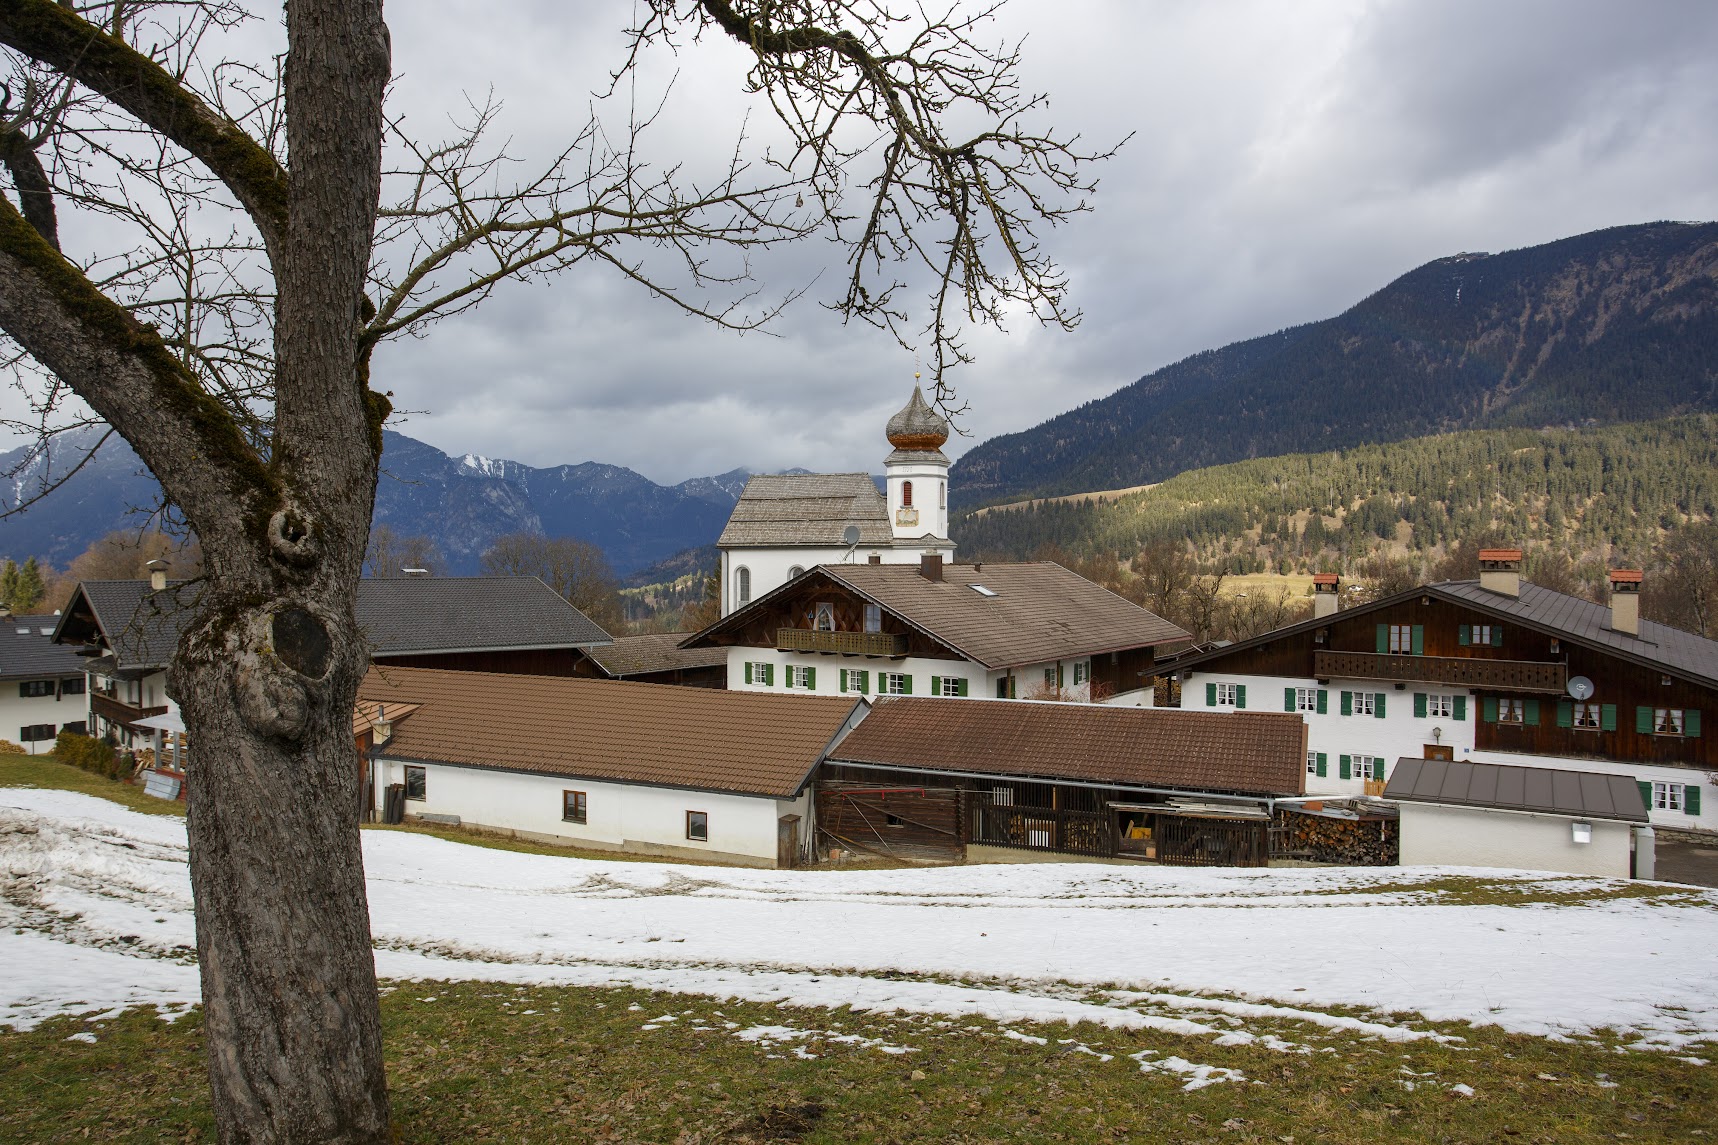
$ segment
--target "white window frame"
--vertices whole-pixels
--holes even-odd
[[[1652,781],[1652,810],[1683,811],[1685,804],[1685,784],[1663,781]]]
[[[1427,718],[1453,718],[1454,705],[1453,696],[1442,694],[1428,694],[1427,701]]]
[[[1382,780],[1384,771],[1384,762],[1383,757],[1357,754],[1350,757],[1351,774],[1354,778],[1364,780]]]
[[[1317,753],[1309,750],[1306,755],[1306,774],[1310,776],[1317,776]]]
[[[961,695],[960,688],[964,678],[951,676],[941,676],[939,680],[939,696],[957,698]]]
[[[1296,687],[1296,712],[1317,714],[1317,702],[1319,689],[1315,687]]]
[[[807,666],[793,665],[784,665],[787,688],[806,689],[811,689],[811,668]]]
[[[1084,683],[1089,679],[1090,671],[1089,661],[1076,661],[1074,664],[1073,682],[1076,687]]]
[[[1376,694],[1371,692],[1353,692],[1351,705],[1352,715],[1372,717],[1376,716]]]
[[[1215,687],[1216,706],[1233,707],[1237,705],[1239,684],[1218,682]]]
[[[1602,705],[1596,702],[1586,701],[1578,701],[1573,704],[1571,727],[1576,730],[1602,730]]]
[[[878,695],[901,695],[908,694],[905,687],[907,673],[889,672],[878,672]]]
[[[1498,697],[1498,715],[1497,722],[1521,725],[1525,723],[1525,701],[1519,698]]]
[[[735,570],[735,594],[736,604],[742,605],[750,602],[752,598],[751,571],[748,566],[738,566]]]

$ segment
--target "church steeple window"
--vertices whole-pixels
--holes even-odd
[[[913,481],[904,481],[902,484],[902,508],[913,508]]]

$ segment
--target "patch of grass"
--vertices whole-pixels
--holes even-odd
[[[1478,876],[1453,876],[1419,881],[1381,881],[1373,883],[1354,882],[1343,886],[1321,889],[1320,894],[1391,894],[1407,897],[1422,905],[1581,906],[1621,900],[1647,901],[1658,905],[1714,907],[1714,896],[1695,888],[1616,880],[1598,886],[1583,878],[1492,879]]]
[[[61,762],[49,754],[30,756],[0,754],[0,787],[19,787],[69,790],[107,799],[139,812],[150,814],[183,816],[186,808],[182,802],[161,799],[146,795],[142,787],[96,775]]]
[[[1466,1026],[1442,1026],[1464,1042],[1389,1044],[1286,1020],[1268,1028],[1311,1052],[1295,1053],[1157,1033],[908,1016],[732,1002],[621,989],[516,987],[484,983],[404,983],[382,1000],[397,1139],[407,1142],[506,1140],[707,1145],[749,1142],[874,1143],[1286,1141],[1346,1143],[1403,1141],[1696,1141],[1718,1133],[1718,1066],[1698,1066],[1661,1053],[1620,1052],[1612,1036],[1561,1043]],[[26,1033],[0,1031],[0,1137],[32,1141],[212,1140],[196,1013],[170,1024],[143,1010],[106,1020],[57,1019]],[[1238,1072],[1240,1076],[1188,1092],[1186,1075],[1139,1068],[1174,1058]],[[73,1034],[93,1034],[95,1043],[67,1041]]]
[[[392,831],[423,835],[484,848],[527,854],[599,860],[668,864],[680,866],[717,866],[734,869],[733,865],[690,857],[655,856],[623,851],[582,848],[521,838],[499,832],[463,826],[457,827],[417,823],[394,825],[370,823],[362,825],[364,830]]]

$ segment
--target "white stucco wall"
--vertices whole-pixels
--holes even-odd
[[[915,544],[948,537],[947,481],[948,465],[929,461],[916,461],[887,464],[885,475],[885,494],[891,527],[898,544]],[[907,480],[913,483],[913,508],[917,513],[916,523],[910,525],[902,524],[899,512],[904,506],[904,484]]]
[[[845,546],[833,547],[731,548],[720,551],[720,578],[722,589],[721,615],[726,616],[744,604],[738,598],[737,569],[743,566],[751,571],[751,601],[788,582],[792,568],[809,569],[817,565],[867,564],[874,555],[884,564],[919,564],[922,554],[928,551],[943,551],[946,560],[952,557],[953,546],[946,543],[942,547],[914,544],[878,547],[859,546],[850,552]]]
[[[679,855],[773,867],[776,861],[778,818],[791,814],[801,815],[800,836],[803,845],[811,826],[811,792],[791,801],[522,773],[426,763],[426,799],[406,801],[407,817],[428,813],[460,816],[463,825],[520,833],[589,847],[665,855]],[[386,786],[405,782],[405,763],[382,757],[374,767],[377,809],[383,806]],[[587,823],[575,824],[562,819],[563,791],[585,791],[587,798]],[[709,840],[702,842],[686,838],[686,812],[701,811],[708,815]]]
[[[24,727],[38,725],[53,725],[56,733],[69,723],[88,720],[88,694],[59,695],[56,688],[56,694],[40,697],[23,697],[20,693],[23,680],[0,680],[0,738],[21,744],[30,754],[47,753],[53,749],[53,738],[36,742],[25,742],[21,737]],[[41,679],[77,679],[74,673],[65,677],[41,677]]]
[[[867,696],[883,694],[878,680],[881,673],[904,673],[912,676],[912,696],[930,696],[933,677],[956,677],[968,681],[967,699],[996,699],[998,681],[1008,673],[988,670],[970,661],[911,657],[900,660],[844,654],[782,652],[772,648],[733,647],[728,650],[728,689],[828,695],[857,695],[841,692],[841,669],[867,670],[870,674]],[[1046,669],[1054,669],[1055,661],[1012,670],[1017,680],[1016,699],[1041,698]],[[1062,661],[1062,698],[1077,702],[1090,702],[1090,680],[1073,685],[1075,660]],[[789,666],[815,669],[813,689],[787,686]],[[773,684],[760,683],[755,672],[752,684],[746,682],[746,663],[774,665]],[[1149,706],[1149,689],[1143,690],[1146,703],[1138,706]],[[1141,695],[1137,692],[1128,693],[1130,703]]]
[[[1557,871],[1588,875],[1627,878],[1630,874],[1630,825],[1599,820],[1578,820],[1591,825],[1591,842],[1579,845],[1573,841],[1574,816],[1524,813],[1403,802],[1400,806],[1400,856],[1402,865],[1461,865]]]

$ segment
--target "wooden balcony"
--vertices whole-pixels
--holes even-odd
[[[1318,650],[1315,654],[1315,674],[1318,679],[1345,678],[1370,679],[1448,685],[1496,691],[1564,694],[1568,676],[1567,665],[1560,663],[1528,662],[1486,658],[1416,656]]]
[[[142,719],[165,714],[169,710],[167,706],[144,707],[130,704],[98,692],[91,692],[90,697],[90,710],[92,715],[105,718],[113,723],[131,726]]]
[[[793,628],[779,628],[776,644],[779,651],[791,651],[901,658],[907,655],[907,636],[901,634],[817,631]]]

